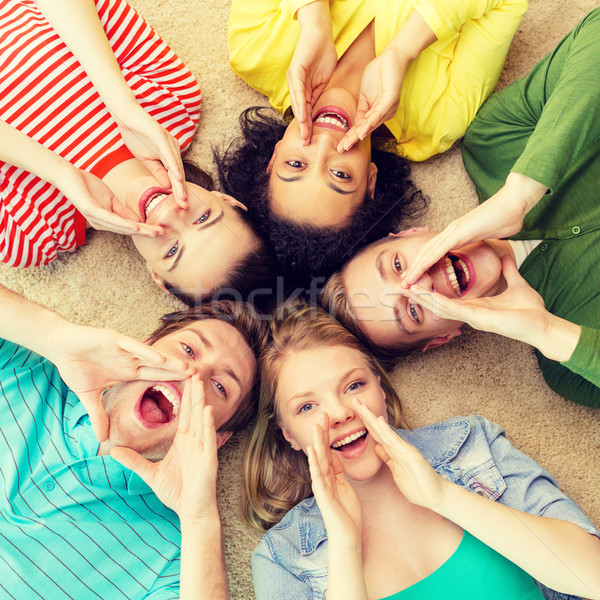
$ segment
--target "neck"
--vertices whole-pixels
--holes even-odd
[[[145,190],[154,186],[160,187],[160,185],[140,160],[133,158],[121,163],[112,168],[102,179],[115,195],[119,201],[135,212],[139,217],[139,208],[138,203],[140,197]]]
[[[362,76],[365,68],[370,61],[375,58],[374,22],[371,22],[354,41],[338,61],[336,68],[327,87],[338,87],[345,88],[357,98],[358,98]]]

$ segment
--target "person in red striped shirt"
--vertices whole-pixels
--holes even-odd
[[[25,267],[49,264],[63,251],[72,251],[84,243],[86,226],[132,236],[155,281],[190,303],[223,287],[252,289],[263,284],[271,265],[262,240],[244,218],[245,207],[233,198],[213,190],[210,176],[188,164],[184,169],[180,154],[190,145],[198,123],[201,94],[197,81],[179,58],[125,0],[0,0],[0,139],[0,261],[12,266]]]

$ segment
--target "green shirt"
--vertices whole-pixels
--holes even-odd
[[[559,364],[537,353],[540,366],[547,384],[563,397],[585,405],[600,407],[600,57],[600,9],[595,9],[548,55],[529,74],[493,96],[481,109],[466,134],[462,147],[464,164],[477,189],[481,202],[501,189],[510,171],[525,175],[549,188],[549,192],[525,217],[523,229],[513,239],[543,239],[521,266],[520,272],[530,285],[540,293],[551,313],[582,326],[582,334],[570,361]]]

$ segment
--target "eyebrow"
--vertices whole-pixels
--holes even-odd
[[[314,391],[310,390],[312,391],[307,391],[296,394],[289,399],[286,403],[287,404],[291,403],[293,400],[297,400],[306,397],[310,397],[315,395]],[[353,367],[345,373],[340,377],[339,376],[338,382],[339,382],[347,378],[354,372],[363,369],[363,367]]]
[[[188,330],[196,335],[200,340],[200,341],[207,349],[212,350],[214,349],[214,344],[204,335],[200,332],[194,329],[190,328]],[[231,367],[225,368],[225,373],[233,379],[237,383],[241,390],[243,390],[242,384],[238,376]]]
[[[222,209],[220,214],[209,222],[205,224],[201,224],[198,229],[203,231],[216,224],[222,220],[224,216],[224,210]],[[167,272],[172,272],[178,265],[185,250],[185,245],[182,244],[181,248],[180,248],[176,258],[170,268],[167,269]]]
[[[394,307],[394,314],[396,321],[396,325],[400,332],[406,335],[411,336],[415,335],[416,332],[409,331],[404,325],[401,320],[401,316],[399,311],[397,303]]]
[[[358,190],[358,186],[353,190],[344,190],[339,187],[331,182],[327,182],[327,186],[336,192],[342,195],[347,195],[352,194]],[[300,176],[293,176],[288,178],[284,177],[277,172],[276,171],[276,176],[281,180],[285,182],[294,182],[304,179]]]
[[[387,273],[385,271],[383,263],[383,258],[382,258],[386,251],[387,250],[383,250],[377,255],[376,259],[375,264],[380,276],[383,281],[385,281],[389,278]]]

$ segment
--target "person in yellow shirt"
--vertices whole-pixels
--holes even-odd
[[[386,226],[423,206],[422,198],[410,182],[404,159],[421,161],[448,149],[463,133],[498,80],[512,38],[527,7],[527,0],[466,0],[460,3],[443,0],[368,1],[364,0],[232,0],[228,38],[231,68],[254,88],[267,96],[274,109],[293,117],[287,127],[278,119],[255,109],[241,115],[242,138],[217,157],[220,178],[227,191],[243,198],[283,264],[304,278],[327,274],[334,264],[368,242],[374,233],[373,222],[384,221]],[[388,158],[380,165],[380,150],[387,150]],[[390,153],[400,158],[390,161]]]

